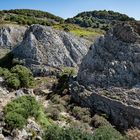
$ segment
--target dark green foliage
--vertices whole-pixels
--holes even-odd
[[[12,74],[8,69],[4,68],[1,68],[0,66],[0,76],[4,77],[6,79],[12,75]]]
[[[78,129],[70,128],[63,128],[53,125],[54,126],[49,126],[45,134],[44,139],[45,140],[125,140],[121,134],[112,127],[106,126],[98,128],[93,134],[90,134],[82,131]]]
[[[94,134],[94,139],[92,140],[125,140],[125,138],[116,130],[111,126],[107,126],[109,125],[105,126],[102,126],[97,129],[96,130]]]
[[[22,129],[23,127],[26,123],[26,119],[21,115],[14,112],[10,112],[6,114],[5,117],[5,121],[7,125],[7,128],[11,130],[15,128],[17,128]]]
[[[12,75],[7,78],[5,82],[7,86],[14,89],[18,89],[20,86],[20,80],[19,80],[17,75],[12,74]]]
[[[59,17],[54,15],[47,12],[40,11],[38,10],[22,9],[17,9],[13,10],[6,10],[0,11],[0,18],[4,17],[3,18],[3,20],[13,22],[15,22],[19,24],[26,25],[36,24],[47,25],[49,26],[57,23],[63,23],[64,21],[63,19]]]
[[[0,66],[0,76],[2,76],[5,80],[5,84],[10,88],[17,89],[21,87],[27,87],[27,88],[34,85],[35,82],[34,79],[32,72],[27,68],[21,65],[17,65],[15,66],[9,70],[5,68],[1,68]]]
[[[121,14],[117,12],[102,10],[98,11],[86,12],[83,12],[79,14],[73,18],[70,18],[66,20],[66,22],[80,25],[82,27],[86,27],[99,28],[104,30],[108,30],[112,25],[110,24],[114,24],[117,20],[117,22],[120,21],[131,21],[135,19],[131,18],[124,14]]]
[[[34,81],[33,75],[31,71],[27,68],[21,65],[18,65],[14,66],[12,69],[11,67],[11,72],[14,73],[16,73],[18,75],[20,82],[20,86],[23,87],[28,87],[32,85],[33,85]]]
[[[39,104],[37,102],[34,97],[28,96],[23,96],[21,97],[20,97],[7,104],[5,108],[4,109],[5,118],[6,126],[7,129],[11,129],[11,130],[15,128],[19,128],[19,129],[23,128],[23,127],[26,123],[28,117],[31,116],[37,118],[39,114],[38,115],[38,111],[40,108]]]
[[[90,134],[85,133],[80,131],[81,130],[70,128],[62,128],[54,125],[49,127],[48,128],[45,134],[44,139],[45,140],[92,140],[92,135]]]
[[[89,109],[87,108],[83,108],[76,106],[72,109],[72,113],[74,117],[75,116],[77,119],[84,121],[82,122],[90,122],[91,118],[90,120],[91,115]]]

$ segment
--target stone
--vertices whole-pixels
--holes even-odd
[[[49,68],[60,68],[61,66],[70,67],[78,67],[81,62],[82,58],[86,55],[89,45],[89,42],[86,40],[75,36],[66,32],[62,31],[56,30],[50,27],[38,25],[32,25],[27,29],[22,42],[19,46],[15,48],[12,52],[15,58],[18,58],[25,61],[25,65],[30,68],[33,72],[34,74],[39,73],[47,73],[48,69]]]
[[[5,88],[0,86],[0,96],[2,96],[8,94],[10,92]]]
[[[18,91],[17,89],[15,95],[19,97],[26,95],[25,94],[22,89],[19,89]]]
[[[0,140],[5,140],[5,136],[4,138],[3,134],[0,134]]]
[[[81,106],[90,108],[95,111],[105,113],[108,117],[109,115],[111,122],[122,129],[126,129],[132,127],[138,127],[140,130],[140,90],[139,86],[140,80],[140,22],[125,22],[123,23],[118,23],[114,28],[109,30],[106,35],[103,36],[96,40],[96,41],[89,49],[88,53],[83,59],[79,69],[77,78],[75,82],[70,82],[70,91],[72,95],[73,100],[81,105]]]
[[[0,85],[3,81],[4,83],[4,81],[3,77],[0,77]]]
[[[14,47],[20,44],[23,38],[24,32],[25,34],[26,27],[22,26],[9,24],[4,24],[6,25],[0,25],[0,48],[8,49],[12,50]]]
[[[107,88],[111,86],[118,87],[130,88],[140,82],[140,34],[139,30],[140,24],[136,23],[121,23],[117,25],[112,29],[104,36],[103,36],[96,40],[96,41],[90,48],[87,54],[83,59],[82,63],[80,66],[78,74],[78,81],[82,84],[88,86],[97,87],[101,87],[101,88],[105,87]]]

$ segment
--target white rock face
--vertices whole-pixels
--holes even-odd
[[[78,82],[86,86],[101,87],[108,87],[112,86],[117,87],[131,87],[139,83],[140,83],[140,27],[139,23],[121,23],[117,25],[104,36],[103,36],[97,40],[95,44],[90,47],[89,51],[82,61],[78,75]]]
[[[25,34],[26,27],[16,25],[8,24],[10,25],[6,24],[8,25],[0,25],[0,48],[7,49],[14,49],[12,48],[18,45],[19,45],[19,42],[20,44],[23,38],[24,32]]]
[[[25,64],[32,69],[36,69],[45,66],[55,67],[57,68],[61,66],[70,66],[74,67],[78,66],[81,62],[81,60],[85,55],[87,52],[89,44],[86,40],[79,38],[65,32],[52,29],[52,28],[39,25],[33,25],[29,28],[28,28],[25,34],[23,41],[13,52],[14,56],[25,60]]]

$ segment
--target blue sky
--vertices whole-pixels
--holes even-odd
[[[1,10],[6,9],[18,9],[22,8],[27,9],[36,9],[50,12],[56,15],[60,16],[64,18],[72,17],[76,15],[77,13],[85,11],[100,10],[104,10],[104,9],[108,10],[112,10],[126,14],[137,19],[140,19],[140,0],[0,0],[0,8]]]

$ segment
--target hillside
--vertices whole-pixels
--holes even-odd
[[[140,23],[125,15],[111,11],[100,11],[86,12],[79,14],[73,18],[79,18],[83,22],[91,22],[89,26],[82,24],[82,25],[62,19],[62,18],[46,12],[36,10],[20,9],[15,10],[6,10],[0,11],[0,140],[140,140],[140,51]],[[99,26],[93,26],[94,23]]]
[[[134,19],[127,16],[127,15],[112,11],[110,11],[102,10],[98,11],[94,10],[96,11],[84,12],[80,13],[74,17],[73,18],[69,18],[65,21],[68,23],[76,24],[82,27],[86,27],[99,28],[103,30],[108,30],[111,26],[117,22],[124,21],[130,21],[134,20]]]
[[[0,11],[0,16],[1,22],[8,22],[12,23],[11,22],[24,25],[38,24],[45,25],[52,25],[58,23],[60,23],[64,21],[63,18],[59,17],[47,12],[37,10],[23,9],[17,9],[13,10],[6,10]]]
[[[0,24],[16,24],[25,26],[27,25],[29,26],[33,24],[38,24],[46,26],[50,26],[56,29],[61,30],[72,33],[73,34],[77,36],[82,37],[89,40],[93,42],[95,39],[96,38],[101,35],[104,34],[104,31],[99,29],[85,28],[81,27],[78,25],[74,24],[70,24],[66,22],[65,21],[63,18],[59,17],[47,12],[37,10],[23,9],[17,9],[13,10],[6,10],[0,11]]]

